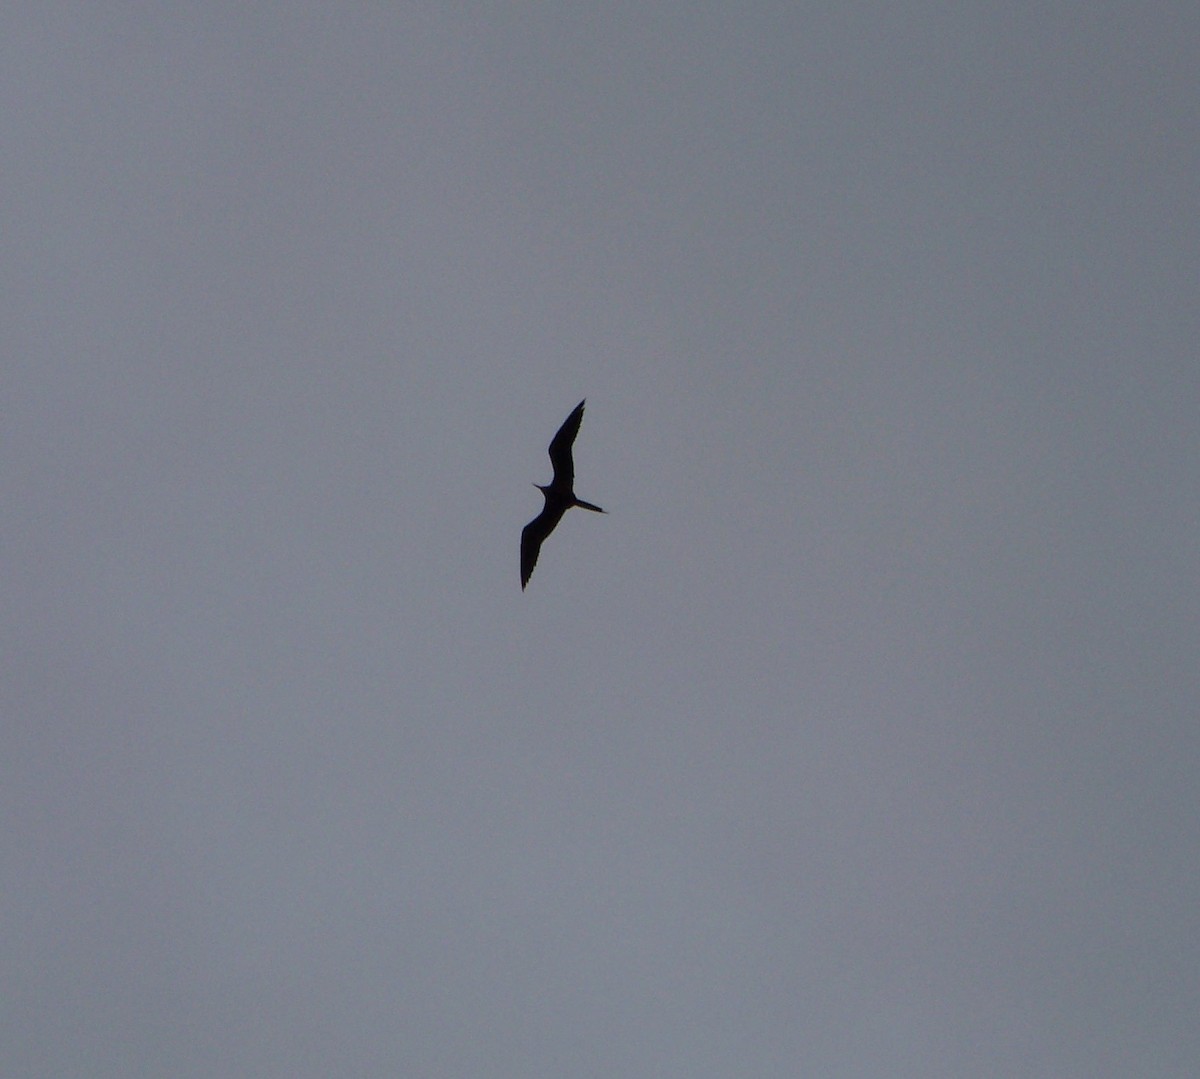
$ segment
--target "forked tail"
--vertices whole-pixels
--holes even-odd
[[[605,511],[600,507],[582,500],[575,498],[573,504],[574,506],[600,513],[605,513]]]

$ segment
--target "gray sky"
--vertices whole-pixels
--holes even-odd
[[[1200,1057],[1200,662],[1197,82],[1200,11],[1194,4],[207,4],[10,4],[0,16],[2,449],[0,1074],[17,1077],[640,1076],[1190,1078]],[[584,395],[576,489],[610,514],[568,514],[523,595],[518,580],[519,529],[540,510],[549,437]]]

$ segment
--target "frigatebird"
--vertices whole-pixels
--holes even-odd
[[[533,572],[542,543],[552,532],[568,509],[578,507],[600,513],[606,512],[599,507],[576,497],[573,490],[574,474],[572,447],[583,417],[585,401],[581,401],[561,426],[549,445],[549,452],[554,474],[550,485],[533,484],[542,491],[545,500],[542,512],[523,529],[521,540],[521,582],[523,591]]]

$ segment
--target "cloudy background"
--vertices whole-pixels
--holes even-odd
[[[1192,1077],[1200,1051],[1200,662],[1197,64],[1200,12],[1193,4],[402,4],[14,3],[0,17],[3,252],[0,283],[0,635],[0,1074],[16,1077],[642,1076],[667,1077]],[[549,437],[585,395],[576,486],[610,514],[567,516],[522,594],[517,536],[540,507]]]

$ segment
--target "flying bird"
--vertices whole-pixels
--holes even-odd
[[[578,507],[600,513],[606,512],[600,507],[577,498],[573,491],[574,475],[572,447],[580,427],[586,401],[581,401],[564,422],[548,446],[554,474],[550,485],[533,484],[542,491],[545,502],[542,512],[523,529],[521,540],[521,585],[525,588],[533,572],[542,544],[554,529],[569,508]]]

